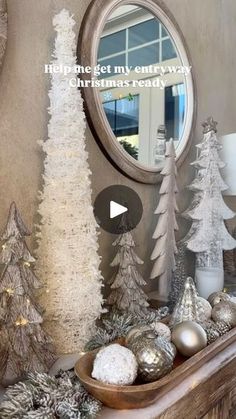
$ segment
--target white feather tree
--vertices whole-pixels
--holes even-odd
[[[151,260],[155,260],[150,277],[152,279],[159,278],[159,286],[158,288],[160,299],[167,301],[171,288],[171,284],[173,273],[176,268],[175,255],[177,252],[175,233],[178,229],[176,214],[178,212],[178,208],[176,198],[178,191],[176,180],[177,172],[175,161],[175,150],[173,140],[170,140],[166,145],[166,156],[164,168],[161,173],[164,177],[162,183],[159,193],[160,195],[160,200],[155,213],[159,215],[158,222],[152,238],[157,240],[153,251],[151,255]]]
[[[94,332],[95,322],[102,312],[101,275],[99,268],[100,260],[98,255],[97,226],[94,218],[91,197],[90,171],[88,164],[88,155],[85,149],[85,131],[86,125],[82,99],[79,89],[70,86],[70,80],[75,74],[52,73],[51,88],[49,93],[50,103],[49,111],[50,119],[48,126],[48,140],[42,144],[43,150],[46,154],[43,175],[44,185],[38,212],[41,217],[41,223],[39,227],[37,256],[39,260],[39,272],[47,287],[46,297],[42,301],[46,311],[45,324],[47,329],[54,340],[58,353],[70,353],[81,350]],[[75,47],[75,35],[73,29],[75,21],[65,9],[53,18],[53,24],[57,34],[56,38],[53,65],[73,66],[76,64]]]

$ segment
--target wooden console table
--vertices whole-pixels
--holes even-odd
[[[160,397],[156,403],[144,409],[126,410],[116,410],[104,408],[101,415],[101,419],[197,419],[236,419],[236,342],[233,342],[209,361],[179,384],[164,395]]]

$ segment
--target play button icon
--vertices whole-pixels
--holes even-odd
[[[101,228],[110,233],[115,234],[121,234],[121,227],[123,232],[127,232],[135,228],[141,219],[143,210],[142,203],[137,193],[132,189],[126,186],[118,185],[113,185],[106,188],[101,191],[96,198],[94,204],[94,214],[97,222]]]
[[[111,219],[116,217],[128,211],[128,208],[121,205],[116,202],[112,201],[110,201],[110,217]]]

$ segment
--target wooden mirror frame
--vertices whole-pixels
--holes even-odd
[[[77,50],[78,65],[94,67],[97,63],[97,54],[101,35],[107,19],[116,8],[122,5],[136,5],[145,8],[157,18],[166,28],[172,38],[180,59],[183,66],[191,66],[191,62],[186,44],[180,29],[174,18],[161,0],[93,0],[90,4],[83,19],[79,35]],[[87,119],[92,132],[101,149],[114,166],[125,175],[138,182],[152,184],[159,182],[161,178],[160,174],[161,168],[156,169],[147,167],[138,162],[124,151],[122,146],[118,142],[110,126],[104,111],[100,97],[99,88],[85,87],[81,89],[85,104],[85,110]],[[185,127],[179,148],[180,152],[177,156],[177,166],[180,166],[188,153],[191,142],[191,136],[194,123],[196,110],[195,101],[195,92],[192,72],[185,78],[186,86],[187,111],[185,117]],[[91,80],[91,74],[85,73],[80,73],[81,80]]]

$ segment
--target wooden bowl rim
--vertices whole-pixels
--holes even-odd
[[[236,327],[224,335],[219,338],[213,343],[209,345],[199,352],[193,356],[187,359],[180,365],[174,369],[164,377],[156,381],[150,383],[146,383],[137,385],[123,386],[108,384],[102,382],[92,378],[83,372],[80,367],[84,359],[91,356],[94,358],[96,354],[101,348],[96,349],[92,351],[88,352],[84,355],[76,362],[75,367],[75,372],[79,379],[84,383],[92,387],[100,390],[103,389],[110,392],[115,392],[120,391],[128,393],[132,393],[140,391],[145,391],[156,389],[162,387],[179,376],[182,376],[181,372],[182,373],[191,368],[194,370],[200,367],[204,363],[210,359],[215,355],[228,346],[236,340]]]

